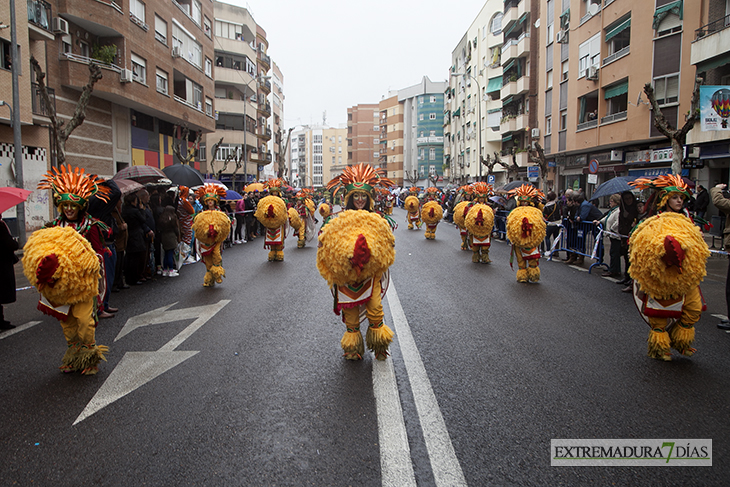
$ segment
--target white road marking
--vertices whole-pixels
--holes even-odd
[[[392,280],[387,292],[388,303],[393,321],[393,327],[397,334],[399,343],[406,368],[420,422],[436,485],[446,487],[466,486],[467,484],[452,444],[442,415],[406,318]]]
[[[152,351],[127,352],[73,424],[75,425],[105,407],[195,355],[199,351],[176,351],[174,350],[231,301],[222,300],[214,304],[190,308],[167,311],[175,303],[129,318],[115,340],[115,342],[137,328],[150,325],[193,319],[195,320],[158,350]]]
[[[42,322],[40,321],[31,321],[22,325],[16,326],[16,328],[10,330],[4,331],[0,334],[0,339],[3,339],[25,330],[30,328]]]
[[[406,430],[393,367],[392,360],[381,361],[373,360],[373,385],[377,411],[382,485],[386,487],[407,487],[416,485]]]

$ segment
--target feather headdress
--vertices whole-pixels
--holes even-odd
[[[653,189],[657,191],[658,202],[655,208],[661,209],[665,206],[669,197],[673,193],[678,193],[682,195],[685,200],[691,197],[689,186],[680,175],[670,174],[659,176],[653,179],[647,178],[639,178],[628,183],[638,189]]]
[[[77,167],[73,171],[70,165],[63,165],[59,169],[53,168],[39,182],[37,189],[52,189],[55,207],[66,202],[75,204],[82,208],[86,207],[89,198],[94,195],[104,201],[108,201],[108,197],[111,192],[109,188],[97,185],[105,180],[93,174],[86,174],[84,169]]]
[[[342,174],[334,178],[328,183],[327,188],[335,193],[344,187],[345,193],[345,199],[348,199],[353,191],[360,191],[369,193],[372,198],[374,186],[379,185],[389,187],[396,186],[391,180],[385,177],[385,171],[381,169],[376,170],[368,164],[362,163],[354,166],[349,166],[344,169]]]
[[[270,179],[272,180],[267,181],[266,186],[270,194],[274,194],[279,195],[284,189],[287,185],[286,181],[282,178]]]
[[[216,184],[206,183],[201,187],[196,190],[196,196],[203,204],[210,199],[214,199],[217,203],[222,198],[226,197],[226,190],[221,186]]]
[[[478,198],[487,198],[490,196],[494,195],[493,185],[483,182],[476,182],[471,185],[472,193]]]
[[[540,190],[531,185],[527,184],[524,184],[520,186],[509,192],[510,197],[515,197],[518,202],[527,201],[534,205],[538,204],[540,200],[545,198],[544,193]]]

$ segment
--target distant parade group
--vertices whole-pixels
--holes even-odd
[[[254,216],[265,228],[264,243],[270,262],[283,262],[285,237],[292,227],[300,250],[318,236],[316,264],[321,276],[327,281],[334,299],[333,311],[340,316],[346,328],[340,342],[345,360],[363,360],[365,345],[377,360],[386,360],[394,334],[384,321],[382,299],[388,288],[390,266],[395,262],[395,220],[391,217],[397,199],[391,191],[395,185],[382,171],[367,164],[349,166],[326,186],[330,196],[316,209],[313,192],[304,188],[289,202],[281,195],[287,183],[281,178],[266,182]],[[23,271],[40,295],[38,309],[60,320],[67,346],[59,369],[93,376],[109,350],[95,341],[95,331],[104,293],[104,238],[111,230],[86,212],[90,197],[106,200],[108,193],[102,179],[66,165],[47,173],[37,188],[51,190],[60,217],[32,234],[24,248]],[[653,190],[643,219],[636,221],[629,240],[630,268],[636,303],[642,317],[649,324],[648,357],[670,361],[672,348],[684,356],[693,356],[694,326],[706,308],[698,285],[704,277],[709,251],[700,231],[682,205],[691,194],[681,177],[671,175],[632,182],[636,188]],[[542,212],[545,194],[527,182],[506,194],[516,204],[506,217],[506,236],[511,245],[510,264],[517,263],[516,280],[521,283],[540,281],[540,247],[546,237],[546,222]],[[488,264],[496,216],[491,197],[496,194],[491,184],[478,182],[458,188],[451,215],[461,234],[461,251],[471,251],[473,263]],[[225,278],[221,250],[231,230],[231,218],[219,208],[226,191],[216,184],[204,184],[194,193],[204,209],[195,215],[192,225],[206,270],[202,286],[213,287]],[[433,240],[444,215],[439,188],[411,188],[403,203],[408,230],[418,230],[425,224],[425,238]],[[316,212],[323,219],[318,235]],[[339,200],[342,210],[334,211],[334,202]],[[366,326],[365,341],[360,328]]]

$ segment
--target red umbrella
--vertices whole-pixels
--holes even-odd
[[[25,201],[32,192],[33,191],[14,187],[0,187],[0,214],[20,203]]]
[[[144,189],[144,186],[138,182],[130,179],[113,179],[121,191],[122,195],[126,195]]]
[[[167,176],[161,170],[153,166],[141,165],[132,165],[121,170],[114,175],[112,179],[116,180],[121,179],[130,179],[142,184],[152,183],[157,182],[160,178],[164,178]]]

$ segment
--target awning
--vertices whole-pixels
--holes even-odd
[[[495,109],[490,109],[486,112],[489,114],[499,112],[501,112],[502,109],[500,108],[493,108]]]
[[[705,72],[722,66],[726,64],[730,63],[730,51],[723,54],[697,64],[696,67],[697,73]]]
[[[570,20],[570,8],[567,9],[567,10],[563,12],[560,16],[561,22],[561,27],[564,27],[565,23]]]
[[[604,98],[608,99],[628,93],[628,80],[624,81],[624,82],[608,87],[604,89]]]
[[[517,60],[517,58],[514,59],[503,66],[503,73],[508,71],[511,67],[512,68]]]
[[[502,76],[500,76],[489,79],[486,91],[488,93],[500,90],[502,85]]]
[[[512,102],[514,100],[514,96],[509,96],[502,101],[503,107],[508,104]]]
[[[659,26],[659,25],[665,17],[671,13],[679,16],[680,20],[684,19],[683,18],[683,0],[678,0],[657,8],[655,11],[654,16],[652,27],[655,31]]]
[[[614,37],[625,30],[630,27],[631,23],[631,19],[630,18],[620,24],[606,33],[605,40],[607,42]]]
[[[460,106],[458,109],[453,112],[453,116],[455,117],[460,116]]]
[[[512,135],[511,133],[502,137],[502,142],[506,142],[512,140]]]

